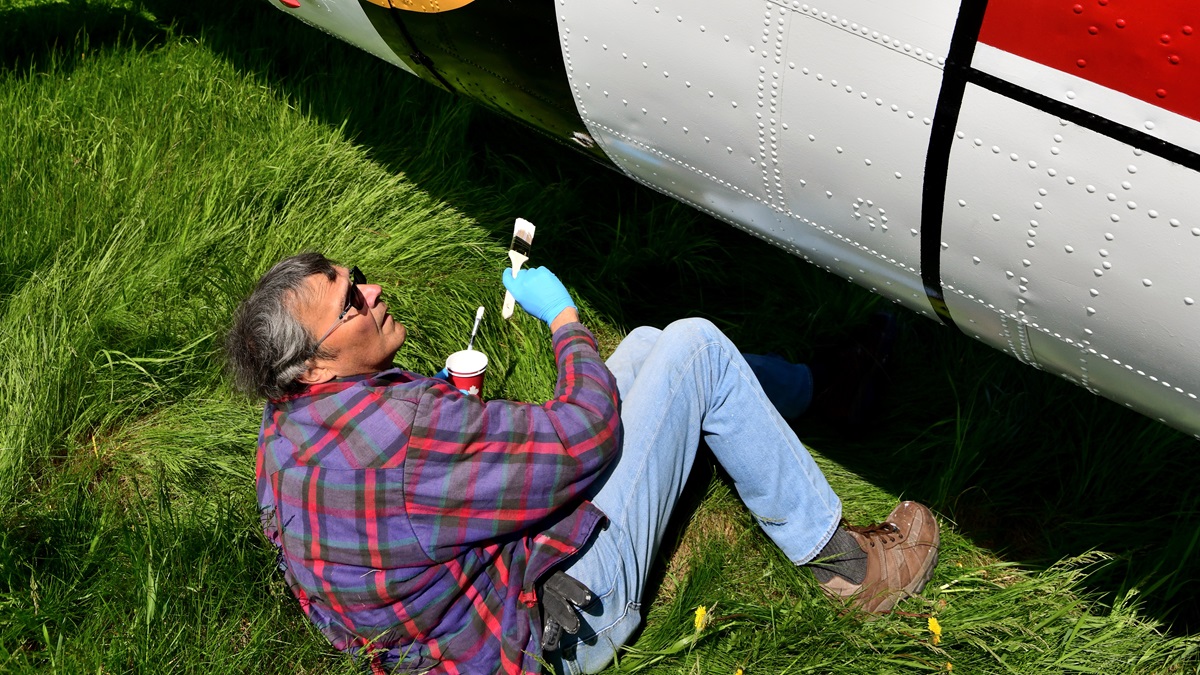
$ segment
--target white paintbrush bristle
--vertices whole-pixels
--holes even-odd
[[[514,228],[514,236],[519,236],[527,241],[531,241],[535,232],[536,228],[532,223],[522,218],[518,217],[515,221]],[[521,234],[523,231],[527,231],[528,235],[527,237]]]
[[[528,258],[536,229],[532,223],[521,218],[517,218],[514,225],[514,231],[512,241],[510,245],[510,250],[515,251]]]

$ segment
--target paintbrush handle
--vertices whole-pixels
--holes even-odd
[[[479,306],[477,310],[474,322],[467,345],[467,349],[468,351],[472,350],[474,340],[485,310],[483,306]]]
[[[512,272],[514,279],[520,267],[528,260],[528,257],[514,250],[508,251],[512,266]],[[502,317],[508,320],[512,315],[515,308],[515,299],[510,292],[506,291],[502,307]]]

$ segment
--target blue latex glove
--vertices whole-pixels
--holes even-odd
[[[502,274],[503,284],[522,308],[527,312],[549,325],[564,309],[576,307],[569,293],[554,273],[543,267],[527,269],[522,268],[514,279],[511,268],[506,268]]]

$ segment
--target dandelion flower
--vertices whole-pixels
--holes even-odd
[[[703,606],[698,606],[695,611],[694,624],[696,632],[702,631],[707,626],[707,609]]]
[[[946,662],[945,667],[945,668],[947,672],[951,672],[953,669],[952,665],[950,662]]]
[[[743,675],[743,669],[741,668],[736,669],[736,670],[734,675]]]
[[[931,643],[935,646],[939,644],[941,638],[942,630],[940,625],[936,618],[930,617],[928,621],[928,628],[932,636]]]

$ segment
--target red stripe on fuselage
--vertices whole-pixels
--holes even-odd
[[[1195,0],[989,0],[979,39],[982,43],[1090,81],[1192,119],[1200,119],[1200,4]]]

